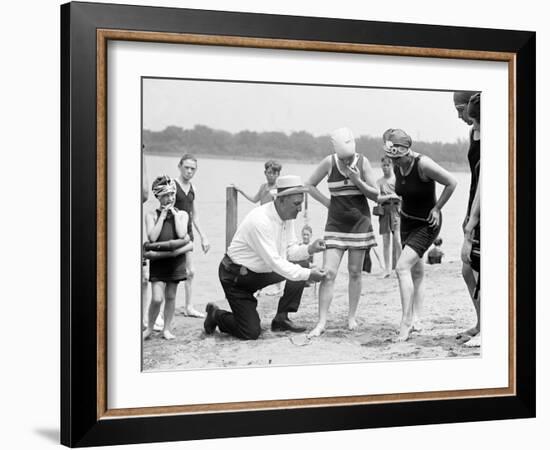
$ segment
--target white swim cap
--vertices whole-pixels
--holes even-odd
[[[347,158],[355,154],[355,139],[351,130],[347,127],[343,127],[335,130],[330,134],[332,143],[334,147],[335,152],[339,158]]]

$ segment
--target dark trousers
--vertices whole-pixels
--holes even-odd
[[[257,339],[261,333],[260,318],[257,311],[257,300],[254,296],[255,292],[269,285],[285,281],[283,277],[273,272],[267,273],[257,273],[235,264],[226,256],[219,265],[219,278],[232,312],[219,309],[216,313],[216,321],[221,331],[246,340]],[[294,281],[286,280],[284,292],[278,303],[277,313],[284,313],[297,312],[306,281]]]

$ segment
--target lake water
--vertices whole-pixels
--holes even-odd
[[[197,172],[193,180],[197,193],[197,200],[196,204],[202,229],[207,235],[212,249],[205,255],[200,248],[200,240],[197,235],[194,257],[196,271],[195,286],[208,286],[208,289],[195,289],[195,302],[199,304],[219,300],[224,296],[216,276],[218,264],[225,251],[225,229],[226,187],[234,182],[249,194],[255,194],[260,184],[265,182],[263,161],[256,161],[229,159],[204,158],[199,160]],[[445,255],[444,259],[448,261],[460,259],[460,251],[462,243],[462,233],[461,226],[466,209],[469,189],[469,172],[452,172],[458,182],[455,192],[443,210],[443,225],[440,235],[443,240],[442,248]],[[177,166],[179,159],[171,157],[146,155],[145,162],[150,183],[158,175],[165,174],[176,177],[179,173]],[[310,198],[308,204],[308,221],[313,230],[314,237],[322,237],[327,211],[321,204]],[[305,163],[283,162],[282,174],[291,174],[300,175],[305,181],[317,165]],[[238,207],[239,222],[255,206],[239,194]],[[154,209],[158,204],[152,193],[144,206],[144,212]],[[304,223],[303,211],[296,221],[298,235]],[[318,187],[328,197],[327,180],[323,180]],[[377,236],[379,254],[382,255],[382,238]],[[378,233],[378,218],[373,216],[373,227]],[[382,177],[382,169],[375,168],[376,178]],[[340,270],[346,270],[345,260]],[[182,294],[183,288],[178,291],[178,298]],[[375,271],[379,269],[374,262]],[[372,209],[373,203],[369,201]]]

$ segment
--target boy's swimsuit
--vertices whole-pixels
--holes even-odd
[[[352,249],[363,250],[376,246],[376,242],[371,222],[370,211],[366,197],[353,183],[350,179],[341,173],[336,162],[336,156],[332,154],[332,168],[327,180],[330,193],[330,201],[324,239],[328,248],[336,248],[344,250]],[[361,177],[364,181],[363,166],[364,156],[359,154],[357,165],[360,169]]]
[[[194,240],[193,231],[193,225],[192,218],[193,206],[195,198],[195,192],[192,184],[190,182],[189,185],[190,185],[188,193],[186,194],[181,185],[179,179],[176,182],[177,189],[176,194],[175,207],[179,210],[187,212],[189,217],[188,224],[188,230],[187,230],[189,237],[192,241]]]
[[[185,254],[174,257],[159,259],[150,261],[149,280],[150,282],[157,281],[182,281],[186,279],[186,258]],[[177,239],[175,227],[175,219],[172,213],[168,212],[159,235],[157,242],[170,241],[168,240]],[[160,210],[156,210],[157,220],[160,215]]]

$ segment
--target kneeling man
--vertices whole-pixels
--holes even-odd
[[[302,261],[314,253],[324,251],[325,247],[324,240],[318,239],[308,245],[298,243],[294,228],[294,220],[301,209],[306,189],[299,176],[288,175],[279,177],[276,182],[277,191],[275,200],[252,210],[245,218],[238,228],[228,249],[219,266],[219,278],[232,312],[222,310],[210,302],[206,307],[207,316],[204,322],[204,329],[207,334],[212,334],[217,327],[224,332],[245,340],[257,339],[261,333],[260,318],[257,311],[257,300],[254,296],[255,292],[267,286],[286,280],[284,292],[279,301],[277,312],[271,324],[272,331],[282,331],[303,332],[306,328],[295,325],[288,317],[288,313],[297,312],[306,281],[321,281],[325,276],[324,271],[314,268],[305,268],[290,261]]]

